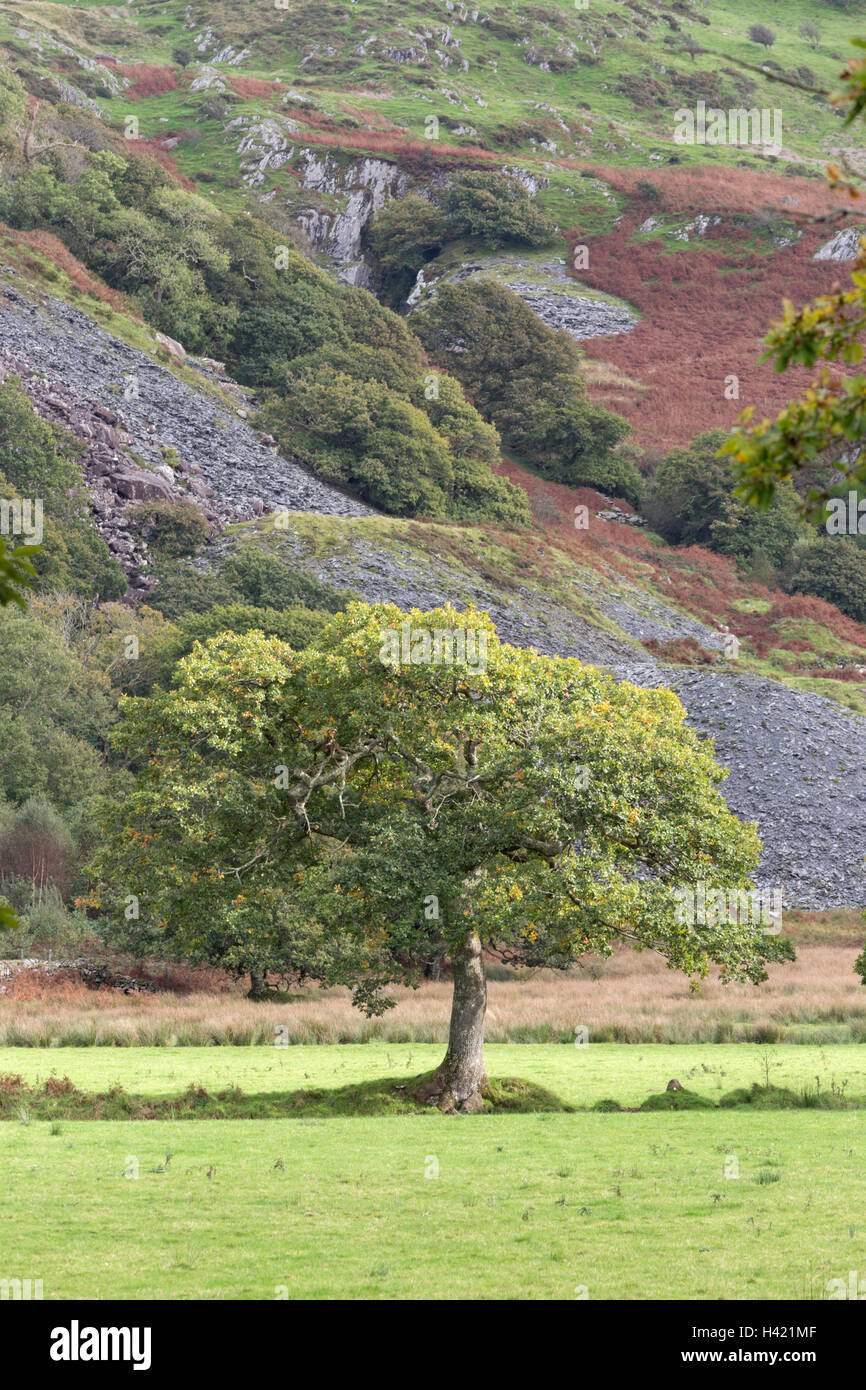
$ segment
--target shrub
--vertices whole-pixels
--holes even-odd
[[[797,498],[790,484],[780,489],[770,509],[761,512],[740,502],[733,495],[734,481],[728,461],[717,457],[718,450],[726,437],[724,431],[708,431],[696,437],[689,446],[671,451],[656,470],[647,507],[647,516],[655,530],[672,544],[705,545],[748,562],[759,554],[776,569],[783,564],[801,531]]]
[[[494,249],[510,243],[540,246],[549,243],[553,236],[554,224],[535,204],[517,177],[484,170],[464,172],[453,179],[449,187],[446,209],[449,224],[456,236],[477,237]]]
[[[193,554],[204,544],[211,534],[211,524],[197,505],[187,498],[174,501],[147,501],[136,503],[127,509],[127,513],[138,526],[143,536],[155,553],[168,558],[177,558]]]
[[[476,280],[442,286],[435,299],[412,317],[424,346],[459,380],[475,404],[492,419],[510,447],[533,464],[546,477],[570,484],[595,486],[615,492],[630,501],[638,501],[642,490],[640,477],[629,461],[615,459],[611,451],[628,430],[619,416],[590,404],[579,368],[580,355],[572,338],[545,325],[516,294],[492,281]]]
[[[206,613],[218,605],[246,604],[258,608],[272,608],[280,612],[300,606],[334,613],[344,607],[348,595],[330,588],[290,566],[277,555],[268,553],[256,544],[248,542],[240,545],[217,571],[202,574],[182,560],[162,561],[157,568],[159,584],[148,596],[149,604],[169,619],[183,619],[186,615]]]
[[[769,48],[775,43],[776,39],[775,32],[761,24],[754,24],[749,27],[748,36],[751,42]]]
[[[821,536],[805,553],[799,569],[791,584],[792,591],[817,597],[835,605],[845,614],[859,622],[866,622],[866,553],[846,537]]]

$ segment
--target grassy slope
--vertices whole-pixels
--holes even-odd
[[[141,61],[170,66],[176,44],[188,46],[208,25],[222,43],[248,55],[222,67],[230,75],[290,83],[348,135],[363,131],[424,139],[424,116],[439,113],[448,144],[495,147],[496,133],[529,120],[544,121],[558,151],[537,148],[546,131],[526,130],[506,148],[550,163],[577,153],[633,165],[672,151],[673,111],[690,103],[682,80],[713,74],[739,60],[757,65],[767,59],[788,71],[806,64],[820,85],[832,86],[858,18],[824,5],[818,18],[823,40],[816,52],[798,35],[801,22],[817,18],[810,0],[788,0],[776,5],[770,21],[778,39],[770,51],[750,43],[746,31],[755,18],[738,4],[715,0],[695,8],[709,26],[678,12],[676,36],[663,14],[671,9],[647,1],[640,17],[624,1],[597,0],[583,13],[567,0],[546,0],[545,5],[509,0],[481,10],[490,23],[473,22],[461,4],[449,11],[442,0],[359,0],[351,6],[336,0],[290,0],[285,9],[262,5],[254,14],[238,0],[212,0],[196,4],[141,0],[123,11],[114,6],[3,2],[1,37],[22,25],[53,34],[89,57],[105,51],[122,62]],[[833,112],[807,95],[753,74],[757,106],[784,109],[784,147],[803,160],[819,161],[841,145],[857,146]],[[391,60],[383,50],[415,47],[424,29],[441,33],[447,25],[460,47],[443,48],[453,60],[447,68],[432,53],[425,62]],[[137,102],[142,119],[184,116],[183,98],[175,92]],[[666,94],[622,91],[622,78],[652,75]],[[677,53],[664,41],[691,39],[723,56]],[[250,111],[269,111],[279,103],[279,93],[247,98]],[[572,71],[543,71],[540,62],[571,55]],[[593,66],[574,64],[574,55],[597,47],[601,61]],[[124,113],[129,102],[123,95],[105,101],[112,115]],[[723,71],[725,91],[740,105],[733,76]],[[475,136],[453,136],[450,126],[473,126]],[[712,157],[735,160],[741,152],[722,147]],[[556,118],[583,128],[564,133]],[[355,49],[375,34],[367,55]],[[705,158],[708,151],[694,150],[684,157]],[[525,61],[531,47],[537,50],[536,62]]]
[[[815,172],[842,147],[856,149],[856,138],[824,102],[751,73],[756,88],[748,104],[783,110],[783,156],[775,160],[756,150],[674,144],[675,111],[714,91],[707,83],[723,68],[716,95],[725,107],[744,105],[736,67],[710,53],[693,58],[666,47],[664,38],[692,38],[735,60],[756,63],[767,57],[789,71],[806,64],[820,86],[833,86],[857,20],[828,7],[821,13],[822,46],[814,53],[797,33],[802,19],[813,18],[811,5],[788,0],[773,17],[779,40],[769,53],[747,41],[750,18],[728,3],[699,7],[710,27],[679,15],[677,36],[657,9],[649,22],[603,0],[581,13],[562,0],[544,5],[505,3],[488,12],[494,27],[460,21],[459,10],[398,0],[363,0],[355,5],[292,0],[287,11],[261,6],[254,17],[237,1],[203,5],[138,3],[120,15],[116,7],[26,4],[0,3],[0,35],[36,74],[87,83],[87,75],[50,46],[54,37],[90,60],[105,53],[123,65],[143,61],[164,72],[162,81],[144,79],[114,96],[96,92],[107,118],[119,124],[134,111],[144,139],[162,140],[168,133],[195,128],[172,153],[184,175],[216,174],[221,206],[243,206],[245,189],[225,186],[240,170],[237,135],[197,113],[202,94],[189,91],[198,63],[183,71],[171,59],[178,43],[188,47],[208,25],[221,42],[248,56],[216,67],[242,97],[231,118],[291,115],[299,148],[313,143],[334,151],[382,153],[451,161],[483,152],[533,168],[551,181],[539,200],[565,227],[579,224],[584,235],[611,229],[622,203],[603,182],[578,178],[578,166],[594,161],[626,168],[659,164],[675,154],[684,164],[736,164],[767,171],[793,160],[806,172]],[[448,24],[459,43],[447,68],[432,54],[425,63],[391,61],[383,48],[410,48],[431,24],[438,31]],[[539,62],[561,50],[588,53],[592,41],[601,61],[566,72],[544,71]],[[290,165],[270,172],[253,198],[277,188],[291,206],[298,194]],[[41,53],[25,47],[16,31],[23,25],[44,45]],[[425,119],[434,114],[440,121],[439,140],[425,140]],[[167,78],[177,83],[172,90],[147,95]],[[374,34],[367,57],[355,49]],[[534,46],[539,61],[524,60]]]

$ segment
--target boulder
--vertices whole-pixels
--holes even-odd
[[[158,345],[167,351],[178,360],[182,361],[186,359],[187,355],[186,351],[180,343],[161,332],[155,333],[155,339]]]
[[[142,469],[119,474],[112,481],[118,495],[127,500],[172,500],[174,493],[172,486],[165,480],[152,473],[146,473]]]

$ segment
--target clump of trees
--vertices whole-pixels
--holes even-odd
[[[758,581],[772,587],[823,599],[857,622],[866,620],[866,538],[829,535],[822,517],[807,519],[808,502],[788,478],[777,483],[765,507],[750,506],[739,494],[738,478],[724,450],[728,436],[718,429],[698,435],[689,446],[673,449],[656,467],[649,481],[643,511],[654,530],[672,545],[702,545],[733,558]]]
[[[376,261],[383,298],[395,307],[404,301],[421,268],[442,251],[447,243],[466,237],[494,250],[510,245],[541,246],[552,242],[555,229],[553,221],[539,208],[517,176],[488,170],[467,170],[453,174],[444,190],[433,188],[426,198],[414,193],[387,204],[371,225],[367,241]]]
[[[698,435],[689,446],[673,449],[655,469],[644,511],[654,529],[674,545],[704,545],[749,564],[761,556],[772,570],[782,571],[789,562],[794,545],[810,533],[801,517],[800,500],[790,483],[780,489],[768,511],[757,512],[735,496],[735,480],[727,461],[718,455],[726,437],[725,431],[717,430]]]
[[[568,333],[547,327],[515,293],[491,280],[474,280],[442,285],[435,296],[412,317],[416,332],[432,357],[457,378],[473,402],[494,421],[508,448],[547,478],[576,486],[590,486],[635,504],[642,498],[642,481],[631,460],[615,450],[628,431],[626,422],[611,412],[590,403],[580,368],[580,352]]]
[[[206,200],[177,186],[157,162],[139,155],[77,146],[72,159],[61,149],[27,161],[0,188],[0,218],[20,228],[48,228],[109,285],[132,296],[150,325],[181,341],[188,350],[224,360],[240,380],[259,389],[269,398],[268,427],[292,454],[315,471],[348,485],[376,506],[406,514],[450,515],[527,526],[531,518],[523,492],[490,471],[496,439],[478,416],[464,451],[459,450],[433,420],[443,421],[425,354],[410,327],[367,292],[337,284],[268,225],[246,215],[226,216]],[[454,408],[463,418],[474,413],[464,398]],[[462,394],[453,383],[443,388],[448,401]],[[398,457],[398,438],[404,443],[404,458]],[[322,402],[332,403],[320,419]]]

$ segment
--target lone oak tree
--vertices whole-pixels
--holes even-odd
[[[759,982],[768,959],[790,958],[790,946],[751,921],[691,927],[678,910],[680,886],[744,888],[759,855],[756,831],[730,814],[718,789],[725,774],[684,721],[684,710],[672,692],[640,690],[573,660],[544,656],[500,642],[487,615],[444,608],[431,612],[357,604],[324,622],[314,646],[299,652],[261,633],[225,634],[197,648],[179,664],[176,690],[126,702],[119,746],[149,753],[132,794],[116,812],[100,862],[117,895],[135,893],[177,950],[205,954],[222,938],[239,969],[245,944],[260,966],[298,948],[310,973],[326,983],[348,984],[367,1013],[380,1013],[392,1003],[383,990],[391,982],[417,983],[424,958],[450,955],[454,987],[448,1053],[416,1094],[445,1108],[479,1109],[484,1085],[485,952],[510,961],[566,968],[587,953],[609,955],[618,941],[658,951],[697,982],[716,961],[724,977]]]

